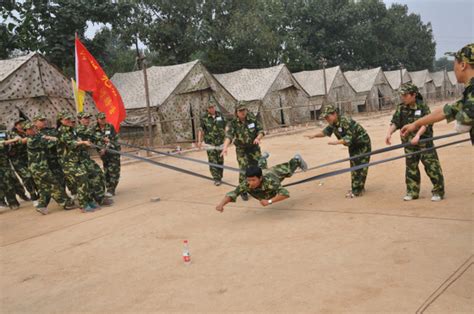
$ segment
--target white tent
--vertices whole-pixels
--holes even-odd
[[[458,97],[463,93],[464,89],[464,84],[458,83],[457,79],[455,75],[454,71],[449,71],[448,73],[447,71],[448,78],[450,82],[453,86],[453,91],[452,96],[457,97]]]
[[[310,117],[310,110],[308,94],[300,85],[290,72],[286,66],[282,64],[277,66],[260,69],[243,69],[230,73],[214,75],[219,82],[239,101],[243,101],[248,104],[249,110],[260,116],[266,129],[270,129],[307,121]]]
[[[432,78],[428,70],[420,70],[422,71],[410,72],[409,73],[412,79],[413,84],[417,86],[418,87],[420,92],[426,100],[427,99],[434,99],[436,96],[436,88]]]
[[[378,68],[356,71],[349,71],[344,73],[347,79],[356,92],[357,94],[357,98],[353,104],[355,112],[374,111],[380,110],[393,104],[393,90],[383,72],[380,66]]]
[[[436,90],[436,98],[439,99],[444,99],[451,95],[453,91],[454,87],[450,80],[446,71],[438,71],[436,72],[431,72],[430,74],[433,80]]]
[[[211,97],[217,101],[219,109],[226,115],[230,115],[234,109],[235,100],[230,94],[207,70],[199,60],[182,64],[167,66],[154,66],[147,69],[150,104],[152,115],[152,124],[157,126],[158,140],[163,143],[189,142],[195,140],[200,116],[204,112]],[[123,124],[125,126],[138,127],[142,128],[147,125],[147,114],[143,71],[135,71],[126,73],[117,73],[111,79],[121,94],[127,113],[127,117]]]
[[[304,71],[293,74],[298,83],[306,90],[310,97],[310,100],[315,109],[319,111],[323,103],[325,94],[324,85],[324,71],[326,76],[327,103],[335,104],[341,108],[346,109],[351,109],[351,101],[355,99],[356,93],[345,77],[339,66],[328,68],[323,70]],[[314,114],[312,118],[317,118]]]
[[[391,86],[393,90],[397,90],[400,89],[401,81],[403,85],[403,83],[407,83],[412,81],[410,76],[407,70],[406,69],[402,69],[402,71],[398,70],[388,71],[384,71],[384,73]]]
[[[6,60],[0,60],[0,123],[5,124],[9,127],[21,116],[31,119],[37,114],[41,113],[46,116],[50,123],[54,122],[58,113],[65,110],[72,113],[75,112],[75,106],[71,83],[70,79],[64,76],[60,70],[46,60],[41,54],[36,53],[32,53],[25,56]],[[85,107],[87,111],[93,110],[93,102],[90,97],[86,97]]]

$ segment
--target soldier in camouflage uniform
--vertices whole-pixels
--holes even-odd
[[[371,143],[370,138],[365,129],[358,123],[351,118],[339,114],[334,106],[329,105],[324,108],[322,115],[325,118],[329,125],[321,131],[313,135],[306,137],[311,138],[330,136],[334,134],[338,140],[329,142],[330,145],[337,145],[341,144],[348,147],[350,157],[356,156],[362,154],[371,152]],[[351,172],[351,189],[346,195],[347,198],[360,197],[365,191],[365,184],[368,172],[368,167],[357,170]],[[366,157],[356,158],[350,161],[350,166],[352,167],[368,163],[370,160],[370,156],[364,156]]]
[[[60,158],[64,173],[68,182],[74,182],[77,188],[77,197],[81,208],[83,212],[94,211],[98,206],[92,198],[88,171],[81,157],[81,151],[83,148],[92,145],[89,141],[80,140],[74,128],[75,120],[74,116],[71,114],[63,114],[61,121],[61,125],[58,131],[58,154]]]
[[[118,135],[112,125],[106,122],[106,114],[101,112],[97,114],[97,123],[94,129],[95,131],[95,137],[98,141],[96,144],[105,148],[99,151],[100,156],[103,163],[103,167],[105,175],[106,185],[107,191],[106,196],[110,197],[115,195],[117,185],[119,184],[121,166],[120,155],[110,152],[105,149],[108,148],[115,150],[120,151],[121,147],[118,143],[119,139]]]
[[[215,102],[212,98],[208,104],[207,112],[200,118],[200,126],[198,136],[198,148],[202,147],[203,134],[204,136],[204,142],[209,145],[214,146],[212,149],[207,149],[207,153],[209,162],[221,165],[224,165],[224,159],[219,148],[224,143],[226,122],[225,119],[220,112],[216,111],[216,106]],[[214,184],[217,186],[221,185],[221,181],[223,176],[223,168],[219,168],[210,166],[210,170],[211,174],[214,179]]]
[[[297,155],[288,162],[280,164],[268,169],[263,170],[259,167],[255,166],[251,166],[247,168],[245,174],[246,178],[235,190],[228,193],[216,207],[217,211],[223,212],[225,205],[231,202],[235,202],[238,196],[246,193],[260,201],[261,206],[267,206],[286,199],[290,197],[288,190],[283,187],[281,183],[286,178],[291,177],[298,167],[304,171],[308,170],[308,167],[306,163],[298,153]]]
[[[82,147],[79,152],[81,161],[85,166],[88,172],[88,176],[91,190],[92,197],[100,206],[109,205],[113,202],[110,200],[105,198],[105,176],[102,170],[98,164],[91,158],[89,153],[86,148]],[[77,135],[80,140],[89,141],[95,144],[95,134],[94,130],[90,126],[90,118],[93,116],[89,113],[82,112],[78,114],[79,124],[76,128]]]
[[[67,210],[75,208],[74,203],[67,195],[62,187],[57,180],[55,175],[52,172],[49,166],[47,157],[50,152],[50,147],[49,142],[53,141],[57,141],[57,138],[42,134],[38,132],[31,122],[25,122],[24,128],[28,136],[27,145],[28,159],[29,169],[33,177],[38,193],[38,204],[35,209],[43,215],[49,214],[47,207],[49,204],[51,197],[60,205]]]
[[[13,145],[20,139],[16,138],[9,138],[8,133],[4,125],[0,125],[0,190],[0,198],[2,206],[8,206],[12,209],[18,209],[20,205],[16,197],[14,182],[16,176],[10,163],[8,157],[8,150],[9,146]]]
[[[21,179],[24,186],[30,195],[31,200],[36,204],[37,198],[36,190],[32,176],[28,168],[28,157],[26,143],[27,145],[27,137],[21,125],[26,121],[20,120],[15,122],[14,127],[11,132],[11,136],[19,139],[14,145],[10,145],[8,155],[11,163],[16,172]],[[19,182],[15,185],[20,189],[20,193],[24,194],[24,189],[22,185],[18,186]],[[20,197],[24,198],[20,194]]]
[[[406,136],[409,132],[414,132],[422,126],[436,123],[445,119],[450,122],[455,120],[455,128],[458,133],[470,132],[471,141],[474,146],[474,42],[465,46],[455,53],[445,53],[455,57],[454,70],[458,83],[462,83],[466,86],[463,93],[463,97],[459,100],[452,104],[447,104],[443,107],[435,110],[430,114],[424,117],[404,126],[401,131],[402,136]]]
[[[261,140],[264,135],[264,131],[260,121],[251,113],[247,112],[247,108],[243,102],[239,102],[236,107],[235,112],[236,116],[228,123],[225,138],[223,150],[220,156],[223,156],[227,154],[228,147],[232,141],[236,147],[236,152],[239,168],[244,171],[251,166],[259,166],[262,168],[266,168],[266,162],[262,157],[260,146]],[[245,182],[245,174],[241,172],[239,179],[239,183]],[[245,192],[240,195],[244,201],[248,200],[248,196]]]
[[[406,157],[406,176],[407,193],[404,198],[405,202],[420,198],[419,197],[421,177],[418,165],[420,161],[423,163],[425,170],[433,185],[431,201],[440,201],[444,196],[444,179],[436,150],[426,152]],[[406,83],[401,86],[401,95],[403,103],[399,104],[392,118],[391,123],[385,141],[387,145],[391,145],[391,135],[397,130],[408,124],[413,122],[429,114],[431,109],[423,102],[423,98],[419,92],[418,88],[412,83]],[[416,135],[411,133],[406,136],[401,138],[402,143],[409,143],[413,144],[404,148],[406,154],[416,152],[420,150],[434,146],[433,141],[419,143],[419,140],[433,137],[433,129],[432,125],[420,127]]]
[[[57,141],[46,141],[47,147],[47,154],[45,155],[49,168],[56,180],[60,185],[65,192],[66,186],[66,181],[64,173],[58,157],[57,146]],[[41,114],[37,114],[33,119],[33,123],[37,130],[37,132],[44,136],[53,137],[58,137],[57,129],[47,127],[47,121],[45,116]],[[73,182],[69,182],[67,187],[73,196],[77,194],[76,188]]]

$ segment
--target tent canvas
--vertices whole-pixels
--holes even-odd
[[[464,85],[460,83],[457,82],[457,79],[455,74],[454,71],[449,71],[448,73],[447,71],[448,78],[450,82],[453,86],[453,95],[451,96],[458,97],[463,93],[464,89]]]
[[[412,79],[413,84],[417,86],[418,87],[420,92],[426,100],[427,99],[434,99],[436,96],[436,88],[432,78],[428,70],[420,70],[422,71],[410,72],[409,73]]]
[[[215,74],[216,79],[239,101],[246,102],[250,111],[256,114],[262,119],[265,129],[270,129],[300,123],[309,120],[310,114],[310,109],[308,95],[293,76],[285,64],[272,67],[259,69],[242,69],[234,72],[223,74]]]
[[[400,70],[386,71],[384,71],[384,73],[393,90],[397,90],[400,89],[401,81],[403,82],[401,83],[407,83],[412,81],[410,75],[406,69],[402,69],[402,73],[400,73]]]
[[[230,115],[234,107],[235,100],[231,95],[207,70],[198,59],[189,63],[167,66],[154,66],[147,69],[150,104],[152,116],[152,124],[155,125],[156,134],[160,143],[190,142],[196,140],[196,136],[199,125],[199,118],[206,110],[208,101],[212,97],[217,101],[219,110],[225,115]],[[127,117],[123,123],[124,127],[134,127],[143,128],[148,124],[143,71],[135,71],[126,73],[117,73],[111,79],[121,95],[127,112]]]
[[[436,90],[436,98],[441,99],[445,98],[451,95],[453,91],[454,86],[451,83],[449,79],[448,75],[446,71],[438,71],[436,72],[431,72],[430,74],[433,80]]]

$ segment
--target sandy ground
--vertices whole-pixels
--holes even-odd
[[[213,210],[229,187],[214,187],[210,182],[143,163],[124,165],[115,205],[90,214],[62,211],[54,204],[50,215],[42,216],[35,212],[29,203],[23,203],[20,210],[3,212],[0,216],[1,287],[0,300],[1,312],[138,312],[153,311],[220,312],[239,311],[336,313],[341,312],[402,312],[453,313],[470,312],[473,307],[473,149],[469,142],[439,150],[446,183],[446,199],[438,204],[430,201],[431,184],[423,172],[421,199],[408,203],[404,201],[404,159],[370,168],[366,196],[355,199],[345,199],[344,195],[349,186],[350,175],[346,174],[289,188],[292,198],[264,209],[254,200],[232,204],[221,214]],[[262,147],[271,153],[270,164],[283,163],[299,151],[312,166],[348,156],[346,148],[327,145],[328,139],[307,140],[303,135],[310,134],[310,130],[297,134],[268,138]],[[383,139],[390,116],[358,119],[371,135],[374,149],[384,147]],[[208,175],[208,169],[203,165],[168,158],[160,160]],[[182,242],[189,239],[192,258],[192,265],[184,265],[181,259]],[[347,166],[343,164],[293,176],[288,182]],[[443,122],[435,127],[436,135],[451,132],[453,126]],[[225,180],[236,183],[236,173],[225,171]],[[227,164],[236,166],[234,150],[227,157]],[[374,156],[373,160],[401,154],[397,152]],[[205,152],[195,152],[188,156],[205,159]],[[152,197],[161,197],[161,202],[150,202]],[[400,143],[396,134],[393,142]]]

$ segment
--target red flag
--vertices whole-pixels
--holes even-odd
[[[81,90],[90,91],[95,102],[98,110],[106,114],[106,121],[113,125],[116,131],[118,132],[120,128],[120,123],[126,118],[126,113],[122,99],[118,91],[109,79],[99,64],[80,41],[76,34],[75,45],[76,75],[77,86]]]

